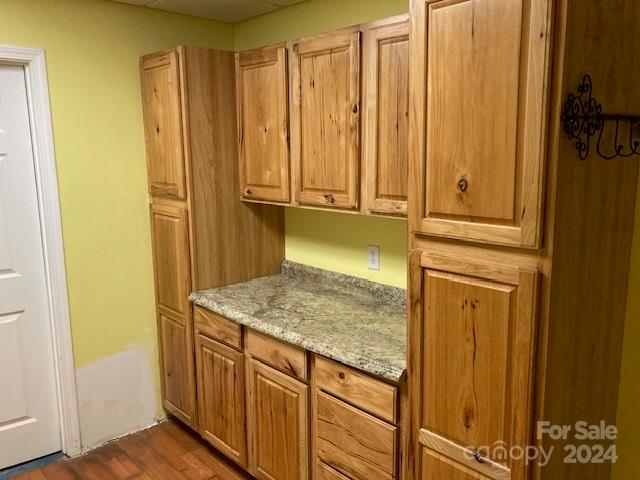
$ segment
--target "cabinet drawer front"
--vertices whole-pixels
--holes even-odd
[[[409,150],[417,153],[410,177],[421,183],[419,190],[411,194],[412,211],[417,216],[413,228],[423,233],[508,245],[537,246],[540,240],[545,128],[550,64],[550,0],[483,0],[449,1],[416,0],[412,11],[417,29],[412,39],[415,55],[412,59],[412,105],[426,105],[418,113],[413,138],[417,144]]]
[[[351,479],[366,480],[391,479],[397,475],[397,428],[382,421],[322,392],[317,392],[316,447],[318,459]]]
[[[350,480],[349,478],[341,474],[325,464],[321,462],[317,462],[316,473],[317,471],[317,480]]]
[[[143,57],[140,61],[142,94],[148,170],[149,189],[152,194],[180,198],[186,198],[181,113],[178,54],[176,50]]]
[[[157,304],[159,309],[169,311],[175,318],[186,318],[188,314],[188,296],[190,289],[190,270],[188,230],[188,219],[186,209],[169,205],[154,203],[151,207],[151,219],[154,265]]]
[[[300,348],[260,333],[250,329],[246,329],[246,351],[252,356],[288,374],[303,380],[308,380],[307,365],[307,352]]]
[[[348,402],[391,423],[397,423],[397,405],[398,391],[397,387],[382,382],[354,369],[339,364],[330,360],[317,356],[315,356],[315,371],[317,387],[347,401]]]
[[[214,313],[204,308],[196,306],[194,309],[194,321],[196,331],[222,343],[239,350],[242,348],[242,327],[238,324]]]
[[[290,197],[289,192],[288,103],[287,50],[284,46],[276,46],[236,54],[236,71],[239,153],[240,179],[240,191],[242,196],[248,199],[289,203]]]
[[[239,465],[246,467],[246,449],[245,410],[244,355],[205,336],[197,334],[195,338],[199,421],[200,432],[205,439]]]

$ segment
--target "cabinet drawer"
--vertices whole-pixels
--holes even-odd
[[[253,330],[246,329],[246,351],[252,356],[288,374],[303,380],[308,380],[307,369],[307,354],[305,350],[287,343],[257,332]]]
[[[242,343],[241,325],[240,325],[201,307],[194,307],[194,320],[196,331],[210,338],[218,341],[236,349],[241,349]]]
[[[396,477],[397,463],[397,438],[398,428],[390,425],[382,421],[322,392],[317,392],[316,446],[317,458],[332,468],[351,479],[362,480],[392,479]]]
[[[316,471],[317,473],[317,480],[349,480],[348,478],[321,462],[318,462]]]
[[[317,387],[349,402],[364,410],[392,423],[397,423],[397,408],[398,388],[373,378],[354,369],[339,364],[330,360],[316,356],[315,363],[315,371]]]

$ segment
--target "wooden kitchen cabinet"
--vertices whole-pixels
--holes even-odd
[[[166,410],[193,428],[198,429],[193,315],[187,298],[191,291],[231,284],[279,272],[284,255],[284,225],[282,208],[265,205],[247,205],[240,201],[236,143],[235,68],[234,53],[200,48],[180,47],[140,58],[141,84],[148,168],[153,256],[163,404]],[[211,417],[201,415],[207,422]]]
[[[366,26],[363,30],[363,76],[364,88],[363,119],[364,141],[363,139],[364,197],[366,213],[406,216],[407,210],[408,143],[409,101],[409,33],[408,16],[405,15],[375,22]]]
[[[247,445],[245,421],[246,416],[245,405],[244,354],[209,338],[201,333],[197,333],[195,341],[196,349],[196,364],[199,408],[199,423],[201,435],[215,447],[241,466],[247,468],[246,457]]]
[[[162,395],[165,408],[181,420],[190,425],[195,425],[195,384],[193,374],[194,369],[193,350],[193,330],[184,318],[178,319],[159,312],[158,319],[160,361]]]
[[[158,308],[169,312],[182,318],[187,318],[189,306],[187,298],[191,288],[187,209],[182,207],[160,203],[153,203],[151,207],[151,222],[156,290],[156,300]]]
[[[506,448],[527,446],[532,435],[533,395],[534,374],[533,369],[536,326],[537,273],[524,269],[426,252],[414,252],[412,256],[412,279],[416,292],[420,288],[420,304],[415,307],[413,335],[419,334],[423,346],[421,358],[422,374],[420,381],[422,406],[419,416],[419,440],[421,449],[425,450],[422,469],[431,472],[443,472],[459,468],[458,477],[468,478],[460,473],[469,469],[488,478],[525,478],[525,461],[512,459],[502,466],[504,459],[487,457],[472,458],[479,448],[493,448],[503,442]],[[443,467],[440,456],[454,460]],[[423,479],[437,478],[427,475]]]
[[[140,63],[144,125],[147,155],[149,190],[151,194],[183,199],[186,197],[185,182],[185,169],[182,130],[179,73],[179,58],[176,49],[144,57]]]
[[[236,53],[236,70],[240,187],[241,194],[244,199],[288,203],[290,199],[288,100],[287,48],[283,45]]]
[[[291,147],[295,200],[299,205],[306,205],[355,210],[359,208],[360,124],[360,32],[352,29],[294,42],[291,53]]]
[[[411,62],[412,99],[414,130],[420,133],[414,145],[416,162],[411,162],[409,174],[416,206],[411,213],[411,229],[422,234],[459,238],[497,244],[536,247],[540,243],[543,170],[548,77],[550,69],[550,0],[470,0],[462,3],[445,0],[416,0],[412,6],[413,35]]]
[[[308,421],[308,386],[301,382],[250,357],[248,361],[248,415],[249,451],[249,471],[259,480],[307,480],[309,476]]]

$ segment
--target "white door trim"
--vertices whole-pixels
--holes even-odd
[[[63,451],[66,455],[75,456],[81,454],[81,448],[77,396],[69,310],[58,189],[46,67],[44,49],[0,46],[0,64],[22,65],[25,69],[26,86],[32,132],[32,138],[40,220],[42,232],[45,270],[49,312],[53,336],[55,360],[55,369]]]

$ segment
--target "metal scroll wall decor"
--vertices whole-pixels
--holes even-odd
[[[618,157],[629,157],[635,155],[640,155],[640,116],[615,114],[606,114],[602,112],[602,106],[592,95],[592,80],[589,75],[585,75],[576,93],[569,93],[561,117],[565,133],[570,140],[574,140],[579,157],[584,161],[589,154],[592,139],[597,136],[596,145],[597,154],[601,157],[608,160]]]

